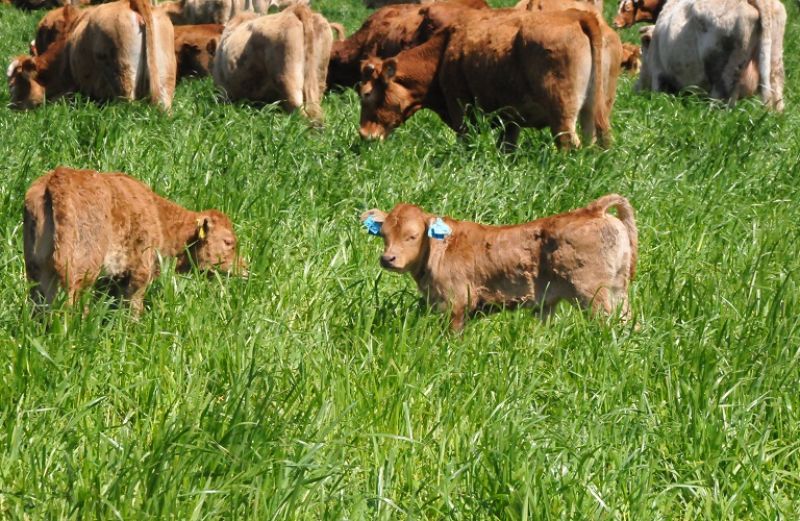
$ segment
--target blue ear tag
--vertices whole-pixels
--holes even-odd
[[[439,240],[443,240],[452,233],[451,229],[441,218],[437,217],[433,223],[428,227],[428,237],[433,238]]]
[[[380,233],[382,224],[374,220],[373,216],[369,215],[363,222],[364,227],[365,227],[370,235],[380,236]]]

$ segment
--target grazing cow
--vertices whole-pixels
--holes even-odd
[[[132,100],[149,96],[152,101],[168,109],[171,105],[175,83],[175,64],[173,26],[164,15],[152,11],[148,0],[125,0],[93,7],[79,16],[77,21],[43,53],[37,56],[20,56],[11,63],[7,72],[12,109],[28,109],[41,105],[45,99],[53,99],[78,91],[97,100],[110,100],[121,98]]]
[[[613,21],[614,28],[625,28],[641,22],[651,23],[655,21],[658,17],[667,0],[621,0],[618,8],[618,12]]]
[[[641,48],[635,44],[627,43],[622,43],[622,51],[621,68],[635,74],[639,72],[641,64]]]
[[[217,24],[205,24],[201,25],[180,25],[174,27],[175,39],[175,51],[177,66],[177,74],[178,78],[193,76],[201,77],[210,75],[213,60],[224,26]]]
[[[603,0],[520,0],[513,8],[533,11],[556,11],[571,8],[579,8],[583,5],[593,7],[602,16],[604,7]]]
[[[286,111],[302,108],[309,119],[318,124],[324,119],[320,103],[324,92],[330,50],[333,38],[330,26],[324,17],[305,6],[295,6],[276,14],[263,16],[243,15],[233,19],[225,28],[214,60],[213,71],[214,81],[230,100],[246,100],[269,103],[280,101]]]
[[[70,5],[49,10],[40,21],[37,26],[35,38],[31,46],[31,55],[36,56],[47,51],[48,47],[54,42],[70,31],[71,31],[77,22],[91,7],[83,9]]]
[[[354,87],[360,78],[360,62],[369,56],[388,58],[396,55],[403,50],[416,46],[426,41],[427,37],[422,37],[420,31],[425,17],[418,4],[405,3],[383,7],[371,15],[353,35],[339,42],[334,42],[331,53],[327,82],[328,88],[340,87],[345,88]],[[433,4],[440,9],[452,8],[458,10],[466,7],[452,0]],[[487,4],[482,4],[480,8],[488,8]]]
[[[577,10],[537,14],[511,9],[486,17],[477,9],[474,16],[464,18],[463,23],[438,32],[427,42],[388,59],[370,58],[362,64],[360,135],[366,139],[383,139],[419,109],[428,108],[437,113],[448,126],[460,133],[465,131],[465,106],[470,103],[488,112],[495,112],[506,122],[501,141],[506,148],[515,145],[521,127],[550,128],[561,148],[581,145],[575,129],[579,118],[584,140],[591,144],[597,132],[603,145],[610,141],[609,113],[603,87],[603,52],[603,37],[596,12]]]
[[[765,106],[782,112],[784,106],[783,93],[784,82],[783,47],[786,13],[784,6],[777,0],[707,0],[700,2],[689,0],[670,0],[663,8],[654,28],[642,30],[642,66],[637,88],[643,90],[674,92],[693,86],[706,90],[712,98],[725,101],[732,105],[740,98],[754,93],[755,83]]]
[[[217,210],[190,211],[157,195],[141,182],[121,173],[102,174],[94,171],[59,167],[33,182],[25,196],[23,229],[25,266],[28,279],[34,283],[30,297],[36,304],[51,305],[59,287],[66,291],[69,303],[73,305],[82,289],[90,287],[103,276],[119,284],[123,297],[128,300],[134,313],[142,311],[144,291],[158,273],[158,255],[177,258],[177,271],[189,271],[193,265],[201,269],[228,272],[244,269],[244,264],[236,256],[236,238],[229,218]]]
[[[638,236],[632,207],[624,197],[613,194],[602,197],[581,209],[519,225],[493,226],[438,217],[412,205],[400,203],[388,214],[376,209],[365,212],[360,218],[370,233],[384,238],[384,251],[379,263],[387,270],[399,273],[409,273],[414,279],[421,294],[434,309],[450,312],[452,330],[462,330],[466,316],[483,308],[528,306],[540,308],[543,317],[548,316],[560,300],[564,299],[601,313],[610,314],[619,306],[622,319],[629,318],[628,287],[634,276],[638,249]],[[618,218],[607,213],[609,207],[616,207]]]

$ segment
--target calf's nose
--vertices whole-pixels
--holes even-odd
[[[392,267],[395,260],[396,260],[396,256],[392,255],[383,255],[380,260],[380,263],[382,267],[387,268]]]

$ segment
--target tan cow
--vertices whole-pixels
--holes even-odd
[[[450,127],[460,133],[465,131],[466,106],[472,104],[485,111],[498,113],[499,120],[505,123],[501,144],[508,148],[515,144],[521,127],[550,128],[560,147],[580,146],[575,127],[580,119],[584,142],[593,143],[596,133],[603,145],[610,143],[608,100],[605,94],[603,76],[595,71],[605,71],[603,56],[603,35],[596,12],[579,10],[539,13],[510,9],[486,14],[481,10],[474,10],[459,24],[438,32],[424,44],[385,60],[370,57],[362,66],[360,135],[367,139],[382,139],[421,108],[431,108]]]
[[[321,101],[325,88],[325,81],[333,36],[330,26],[324,17],[305,6],[295,6],[274,15],[255,16],[251,14],[235,17],[225,28],[214,60],[213,75],[216,84],[230,100],[247,100],[266,103],[279,102],[289,112],[301,107],[308,119],[318,123],[323,120]]]
[[[461,330],[466,317],[477,310],[494,307],[507,308],[526,306],[539,308],[543,317],[549,316],[559,301],[566,300],[601,313],[612,314],[618,307],[623,319],[629,318],[628,287],[635,274],[638,246],[638,236],[632,207],[624,197],[612,193],[580,209],[520,225],[492,226],[440,217],[408,204],[400,204],[387,214],[377,209],[362,213],[361,220],[370,232],[384,239],[384,252],[379,262],[387,270],[411,275],[430,306],[442,312],[450,311],[452,329]],[[618,218],[607,213],[609,207],[616,207]]]
[[[96,6],[81,15],[75,24],[39,56],[20,56],[10,64],[7,73],[12,108],[27,109],[41,105],[46,99],[53,99],[78,91],[94,99],[109,100],[120,98],[131,100],[147,97],[166,108],[171,106],[175,83],[174,37],[172,23],[162,14],[153,12],[148,0],[124,0]]]
[[[69,5],[48,11],[38,23],[35,38],[31,46],[31,55],[36,56],[45,52],[51,44],[61,38],[73,28],[78,21],[91,7],[82,9],[79,7]]]
[[[67,294],[69,304],[74,303],[82,290],[91,287],[100,278],[108,278],[119,285],[135,314],[142,310],[145,290],[159,272],[159,256],[177,257],[177,271],[188,271],[194,265],[200,269],[227,272],[244,270],[245,265],[236,255],[236,238],[229,218],[218,210],[190,211],[157,195],[141,182],[121,173],[102,174],[94,171],[59,167],[33,182],[25,196],[23,232],[25,265],[28,279],[33,283],[31,298],[37,304],[51,305],[60,286]]]
[[[517,9],[521,9],[533,11],[556,11],[571,8],[579,8],[582,6],[577,4],[582,4],[594,8],[602,16],[604,7],[603,0],[520,0],[514,7]]]
[[[193,76],[201,77],[210,75],[214,56],[222,34],[224,26],[217,24],[204,24],[202,25],[179,25],[174,27],[175,39],[175,50],[178,78]]]

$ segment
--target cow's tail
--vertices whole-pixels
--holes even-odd
[[[609,194],[598,199],[588,205],[586,209],[601,215],[607,212],[609,208],[614,207],[617,212],[617,218],[622,222],[626,229],[631,250],[630,278],[632,281],[635,275],[638,253],[638,232],[634,216],[634,209],[626,198],[617,194]]]
[[[591,105],[594,117],[595,129],[598,135],[598,140],[601,146],[608,146],[611,140],[609,116],[606,103],[606,96],[604,90],[603,73],[604,69],[603,56],[603,38],[599,15],[592,11],[572,11],[577,14],[580,25],[590,42],[592,62],[592,74],[590,91],[585,102]]]
[[[319,98],[319,80],[317,72],[317,64],[315,59],[316,55],[314,43],[314,26],[313,13],[306,5],[298,5],[293,7],[294,13],[301,22],[303,28],[304,50],[303,54],[304,58],[304,73],[302,95],[303,93],[303,109],[309,120],[317,124],[321,124],[323,120],[323,115]]]
[[[156,38],[154,30],[155,22],[152,7],[149,0],[129,0],[131,10],[139,14],[144,19],[145,43],[145,52],[147,69],[149,81],[149,88],[150,98],[153,103],[159,103],[165,108],[169,108],[169,103],[165,86],[161,84],[161,76],[158,65]]]
[[[754,7],[758,12],[759,18],[759,36],[756,53],[757,57],[759,77],[759,88],[762,100],[770,108],[775,102],[771,82],[772,48],[772,13],[768,1],[762,0],[748,0],[748,3]]]

